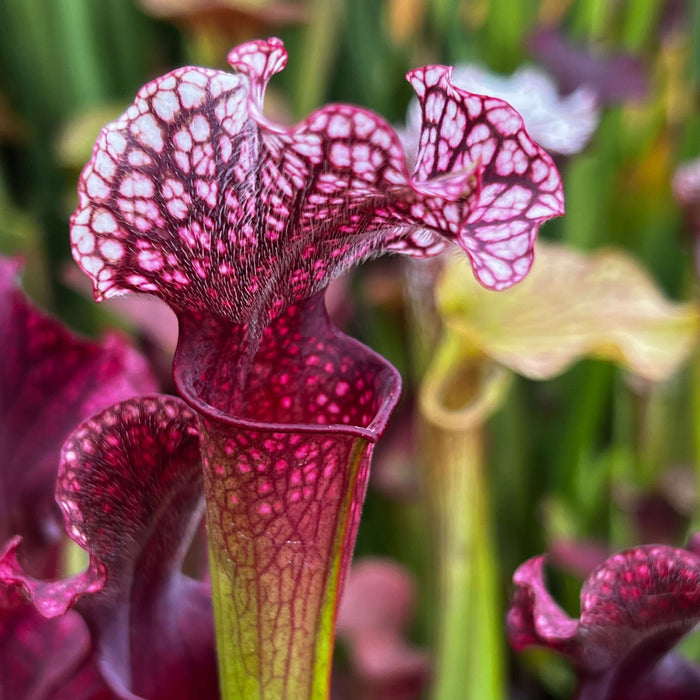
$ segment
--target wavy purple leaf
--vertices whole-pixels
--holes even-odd
[[[553,600],[546,588],[543,576],[544,557],[537,557],[526,562],[514,574],[515,591],[508,614],[508,633],[511,644],[517,652],[534,645],[544,646],[563,654],[573,663],[579,676],[578,699],[583,700],[626,700],[641,697],[667,697],[656,693],[672,687],[679,697],[691,697],[700,692],[697,670],[685,666],[668,652],[700,621],[700,559],[695,553],[663,545],[637,547],[612,556],[594,570],[584,584],[581,593],[581,613],[578,620],[570,618]],[[679,667],[678,683],[670,681],[669,667]],[[679,685],[681,679],[692,683],[683,690]]]
[[[134,399],[113,406],[79,425],[64,445],[57,488],[57,500],[63,512],[68,535],[91,554],[87,571],[65,580],[41,581],[26,575],[18,559],[19,537],[11,544],[0,561],[0,582],[27,592],[39,612],[49,619],[64,615],[72,606],[87,622],[96,646],[95,658],[102,675],[119,698],[218,698],[210,592],[208,585],[187,578],[179,569],[203,512],[202,472],[199,451],[199,435],[194,414],[178,398],[153,396]]]
[[[25,538],[24,555],[25,566],[37,576],[55,576],[57,551],[55,544],[61,533],[60,516],[53,494],[61,447],[65,439],[78,422],[110,404],[140,392],[156,390],[155,382],[145,360],[119,337],[111,336],[99,343],[80,338],[31,303],[21,289],[17,280],[20,262],[0,257],[0,344],[3,349],[3,360],[0,364],[0,451],[3,455],[3,465],[0,471],[0,542],[6,542],[11,535],[20,534]]]

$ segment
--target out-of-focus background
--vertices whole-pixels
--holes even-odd
[[[431,63],[474,64],[506,76],[527,63],[546,70],[562,97],[583,88],[588,96],[570,118],[593,120],[588,144],[552,152],[563,176],[568,213],[543,227],[540,238],[589,252],[613,245],[626,250],[671,300],[693,301],[697,294],[700,223],[700,175],[675,176],[679,166],[700,156],[700,3],[687,0],[243,0],[6,0],[0,4],[0,253],[22,255],[26,262],[25,287],[40,304],[83,333],[95,335],[115,326],[130,334],[152,355],[168,390],[168,357],[175,333],[170,315],[133,305],[96,305],[70,258],[68,219],[76,204],[76,180],[101,126],[120,115],[143,83],[179,65],[196,64],[225,69],[230,47],[252,38],[280,36],[290,55],[288,68],[271,82],[265,109],[277,120],[292,123],[328,101],[353,102],[377,111],[403,129],[412,92],[403,75],[413,67]],[[551,381],[534,381],[518,376],[487,426],[485,475],[489,490],[498,601],[504,611],[514,569],[527,558],[548,550],[552,555],[550,587],[566,610],[577,616],[580,581],[609,552],[644,541],[680,545],[700,524],[697,485],[700,457],[700,359],[695,351],[670,378],[652,382],[611,361],[585,358]],[[380,555],[402,565],[413,579],[414,611],[408,614],[406,638],[431,656],[434,604],[429,510],[424,505],[425,466],[414,445],[414,399],[425,368],[417,350],[428,333],[407,303],[406,287],[416,276],[396,257],[374,261],[332,288],[328,303],[339,324],[393,361],[405,378],[405,396],[376,459],[356,551],[357,558]],[[568,698],[574,677],[566,663],[543,651],[514,657],[501,642],[507,688],[514,698]],[[337,656],[337,688],[352,687],[353,655],[341,640]],[[427,684],[406,682],[395,694],[374,697],[420,697]],[[698,661],[700,644],[691,638],[682,651]],[[423,302],[431,308],[432,280],[420,285]],[[615,297],[595,301],[615,314]],[[555,118],[555,107],[545,107],[540,122]],[[480,645],[478,629],[463,644]]]

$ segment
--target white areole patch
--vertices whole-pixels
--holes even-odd
[[[178,93],[180,97],[182,105],[185,109],[194,109],[200,106],[206,98],[206,91],[200,87],[187,82],[182,82],[178,87]]]
[[[100,258],[92,256],[81,257],[80,262],[82,267],[88,274],[92,275],[97,276],[104,266],[103,262]]]
[[[160,89],[152,101],[152,107],[158,117],[165,122],[170,122],[179,110],[180,104],[174,92]]]
[[[72,242],[82,256],[91,253],[94,249],[95,243],[95,239],[90,230],[90,229],[85,226],[74,226],[72,233]]]
[[[100,209],[95,212],[92,221],[92,228],[97,233],[114,233],[118,227],[116,220],[110,212],[104,209]]]
[[[351,133],[351,126],[350,119],[344,115],[336,114],[331,118],[327,128],[327,134],[333,139],[348,138]]]
[[[154,190],[153,181],[147,176],[141,173],[136,172],[126,176],[122,181],[119,192],[124,196],[130,198],[134,197],[149,198],[153,196]]]
[[[100,243],[100,251],[109,262],[116,262],[121,260],[124,255],[124,248],[120,243],[111,239],[105,241]]]
[[[109,179],[113,177],[116,171],[116,165],[113,159],[108,154],[106,151],[102,151],[96,155],[93,165],[94,171],[98,173],[102,178]]]
[[[210,136],[211,132],[209,123],[205,117],[198,114],[192,120],[190,127],[190,132],[195,141],[202,142],[206,141]]]
[[[152,149],[158,153],[162,152],[164,145],[162,130],[161,130],[152,114],[144,114],[131,123],[131,133],[145,146]]]

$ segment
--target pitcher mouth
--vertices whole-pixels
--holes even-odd
[[[328,321],[323,307],[324,324],[316,329],[324,331],[315,337],[329,347],[342,347],[345,355],[356,359],[358,366],[371,375],[370,386],[377,401],[376,407],[365,424],[351,421],[346,422],[265,420],[259,417],[247,415],[245,410],[238,412],[217,407],[206,392],[202,391],[201,374],[212,365],[221,361],[214,349],[214,345],[192,336],[192,327],[184,317],[180,318],[180,334],[173,364],[173,377],[177,391],[186,403],[203,417],[242,429],[260,432],[339,434],[362,438],[372,443],[376,442],[383,433],[389,418],[399,399],[401,390],[401,378],[397,370],[385,359],[358,341],[344,334]],[[293,368],[302,376],[309,377],[314,370],[300,363]],[[226,323],[222,322],[220,333],[225,337],[229,332]],[[304,382],[300,382],[298,396],[305,392]],[[280,361],[286,352],[280,348]],[[233,356],[230,361],[235,363],[237,358]],[[354,389],[348,388],[348,397]]]

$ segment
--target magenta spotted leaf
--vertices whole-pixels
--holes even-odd
[[[518,651],[534,645],[547,647],[564,655],[571,660],[579,676],[578,697],[584,700],[625,700],[635,698],[674,697],[696,697],[700,692],[700,671],[670,652],[676,643],[700,621],[700,558],[695,552],[659,545],[637,547],[612,556],[594,570],[584,584],[581,593],[581,614],[578,620],[572,619],[560,608],[547,591],[543,575],[544,557],[535,557],[521,566],[514,575],[515,591],[508,614],[508,632],[511,645]]]
[[[195,416],[178,398],[153,396],[134,399],[113,406],[78,426],[63,447],[56,499],[63,510],[67,534],[90,553],[89,568],[67,580],[41,581],[25,575],[17,556],[22,546],[17,538],[0,561],[0,581],[7,589],[26,591],[37,610],[49,619],[64,615],[71,607],[83,616],[93,636],[95,660],[104,678],[118,698],[218,698],[210,592],[208,586],[184,576],[179,568],[203,513],[203,499],[199,439]]]
[[[480,281],[492,288],[510,287],[528,272],[536,229],[543,221],[564,212],[560,177],[548,155],[528,138],[518,114],[503,101],[468,94],[451,86],[449,68],[434,65],[408,74],[422,104],[423,126],[415,174],[409,175],[397,135],[380,117],[364,109],[337,104],[318,110],[297,126],[286,128],[269,122],[261,113],[266,83],[286,64],[286,53],[279,39],[243,44],[228,55],[235,74],[200,68],[180,68],[144,86],[125,115],[102,131],[79,185],[80,204],[72,219],[73,256],[92,279],[98,300],[128,291],[153,292],[178,310],[210,311],[240,323],[276,315],[283,307],[323,289],[346,268],[386,248],[422,254],[434,252],[452,240],[467,250]]]
[[[56,572],[56,541],[61,533],[61,518],[53,497],[61,446],[71,430],[83,419],[112,403],[140,392],[155,390],[155,382],[145,360],[122,340],[113,336],[97,343],[80,338],[34,306],[23,293],[17,282],[19,262],[0,258],[0,342],[3,360],[0,364],[0,452],[3,456],[0,472],[0,542],[5,543],[11,535],[20,534],[25,538],[24,552],[25,564],[36,576],[53,576]]]

